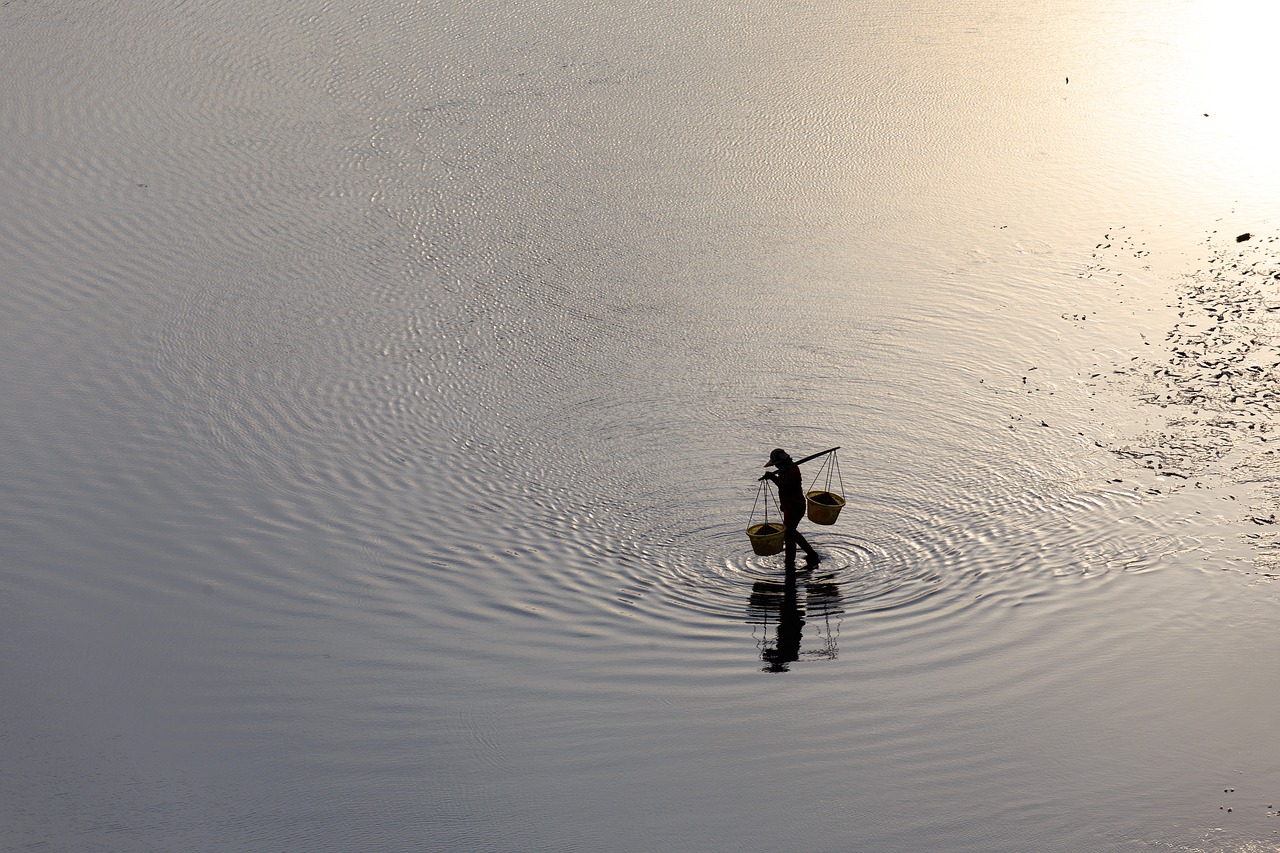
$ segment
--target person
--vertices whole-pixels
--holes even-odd
[[[807,501],[803,488],[799,466],[794,463],[790,455],[783,448],[774,448],[765,467],[776,467],[776,471],[766,473],[761,479],[770,479],[778,487],[778,500],[784,521],[785,564],[787,568],[794,568],[797,545],[803,549],[809,564],[817,564],[821,556],[812,548],[803,535],[798,532],[798,526],[805,514]]]

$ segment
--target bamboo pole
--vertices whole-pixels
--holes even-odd
[[[841,448],[838,446],[810,455],[792,463],[792,464],[796,466],[833,452]],[[766,474],[757,479],[762,481],[769,478],[770,474]]]
[[[794,462],[793,465],[799,465],[838,450],[841,447],[837,446],[826,450],[821,451]]]

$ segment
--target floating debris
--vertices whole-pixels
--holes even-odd
[[[1155,358],[1141,357],[1111,365],[1113,374],[1126,377],[1137,400],[1167,411],[1159,425],[1151,424],[1145,433],[1095,444],[1148,470],[1168,488],[1178,489],[1177,480],[1201,488],[1201,476],[1250,488],[1249,506],[1238,516],[1240,521],[1264,527],[1266,541],[1255,541],[1255,566],[1280,572],[1280,537],[1272,533],[1280,523],[1280,466],[1275,443],[1280,441],[1280,290],[1280,258],[1267,253],[1276,238],[1250,232],[1230,236],[1214,233],[1207,236],[1205,264],[1189,268],[1176,287],[1176,299],[1167,306],[1177,313]],[[1126,253],[1129,248],[1115,241],[1110,253],[1095,252],[1095,263],[1084,272],[1097,273],[1115,252]],[[1095,365],[1089,379],[1097,381],[1108,375]],[[1095,249],[1101,249],[1113,236],[1108,233]],[[1066,313],[1063,319],[1079,319]]]

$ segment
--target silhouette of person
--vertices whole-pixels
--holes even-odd
[[[803,535],[798,532],[798,526],[805,514],[807,501],[804,493],[799,466],[794,464],[789,454],[783,448],[776,448],[771,453],[766,467],[777,467],[776,472],[768,472],[760,479],[768,479],[774,482],[778,489],[778,501],[784,520],[785,566],[794,568],[797,545],[804,550],[809,564],[817,564],[821,558],[817,551],[812,548]]]

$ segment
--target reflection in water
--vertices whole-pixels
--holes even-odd
[[[843,613],[841,592],[831,573],[815,577],[813,570],[788,569],[783,583],[760,581],[754,582],[747,608],[748,622],[763,628],[758,637],[758,645],[766,672],[787,672],[790,663],[804,658],[834,660],[837,656],[837,639],[839,631],[839,616]],[[807,616],[812,623],[810,648],[802,653],[801,646]],[[776,626],[775,636],[770,636],[770,622]],[[802,585],[804,593],[803,605],[798,592]]]

